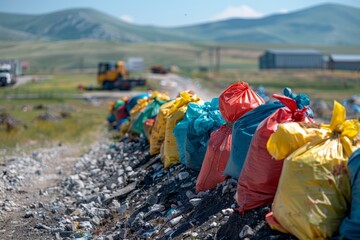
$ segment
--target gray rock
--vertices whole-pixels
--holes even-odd
[[[217,227],[218,225],[218,223],[214,222],[213,221],[210,225],[210,227]]]
[[[228,209],[223,209],[221,210],[222,214],[226,216],[230,215],[235,211],[231,208],[226,208]]]
[[[29,218],[34,217],[34,214],[30,211],[28,211],[28,213],[27,211],[23,217],[25,218]]]
[[[187,172],[180,172],[177,176],[180,181],[184,180],[189,177],[189,173]]]
[[[187,188],[192,186],[194,184],[191,182],[187,182],[187,183],[182,184],[181,183],[180,188]]]
[[[189,189],[186,193],[186,195],[188,198],[189,199],[195,198],[198,196],[196,195],[191,191]]]
[[[181,220],[183,217],[181,216],[177,216],[179,217],[176,217],[171,220],[170,221],[171,225],[174,226],[178,224]]]
[[[165,235],[167,235],[167,236],[171,234],[173,231],[173,229],[172,228],[168,228],[164,230]]]
[[[195,207],[199,205],[202,200],[201,198],[194,198],[189,201],[194,207]]]
[[[158,197],[155,195],[150,195],[147,199],[147,201],[146,199],[147,204],[152,205],[156,204],[158,201]]]
[[[243,238],[250,237],[254,235],[254,232],[250,226],[246,225],[245,225],[241,231],[239,235],[239,236],[242,240]]]
[[[58,166],[60,167],[56,167],[56,173],[59,175],[63,174],[63,170],[62,167]]]
[[[97,226],[100,225],[101,221],[99,217],[95,216],[91,219],[91,221],[92,223]]]

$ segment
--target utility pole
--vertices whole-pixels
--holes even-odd
[[[213,48],[209,47],[209,70],[210,72],[213,68]]]
[[[218,47],[216,47],[216,72],[220,72],[220,68],[221,54],[221,49],[218,45]]]

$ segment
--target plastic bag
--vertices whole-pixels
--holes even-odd
[[[201,105],[193,103],[189,103],[189,104],[184,117],[179,123],[177,123],[173,131],[174,136],[175,136],[178,149],[180,162],[185,165],[185,140],[187,132],[188,126],[197,116],[199,112],[203,112],[203,109],[202,111],[204,105]]]
[[[359,177],[360,171],[360,148],[354,152],[349,159],[348,164],[348,168],[350,177],[351,185],[351,191],[352,197],[350,214],[345,218],[343,220],[340,227],[340,237],[348,239],[360,239],[360,175]]]
[[[231,149],[230,156],[225,169],[224,174],[232,177],[238,179],[247,155],[248,150],[253,136],[259,124],[266,118],[278,109],[285,106],[279,102],[272,102],[260,106],[247,113],[235,122],[233,126],[232,132],[233,132]]]
[[[149,95],[146,93],[142,94],[140,94],[131,98],[128,103],[126,107],[127,112],[130,114],[131,111],[135,105],[137,105],[139,99],[145,99],[149,98]]]
[[[164,104],[166,103],[166,101],[160,100],[159,100],[156,98],[146,106],[143,111],[140,112],[138,116],[134,121],[131,127],[131,130],[140,134],[145,134],[144,128],[143,128],[145,120],[150,119],[155,117],[158,115],[160,107]]]
[[[151,118],[153,119],[149,119],[144,122],[144,126],[143,126],[145,134],[146,137],[148,141],[150,141],[151,133],[155,122],[155,118]]]
[[[142,110],[144,110],[149,103],[149,99],[147,98],[142,98],[144,99],[139,99],[137,103],[132,109],[130,112],[130,118],[132,124],[140,114]]]
[[[151,133],[150,142],[150,154],[152,155],[160,153],[160,149],[165,137],[166,120],[170,109],[173,104],[174,104],[175,100],[170,101],[164,104],[160,107],[159,112],[157,116]]]
[[[170,99],[170,98],[167,93],[156,91],[152,92],[152,93],[149,98],[150,100],[154,100],[155,98],[159,100],[160,101],[169,101]]]
[[[226,176],[223,176],[223,172],[226,166],[230,154],[232,135],[232,123],[241,117],[241,116],[262,104],[264,104],[264,100],[259,96],[244,82],[241,82],[230,85],[220,96],[219,101],[219,108],[223,118],[228,123],[212,133],[209,142],[202,167],[196,183],[196,191],[199,192],[215,188],[217,184],[225,180]]]
[[[287,231],[300,239],[326,239],[331,237],[336,233],[343,218],[348,210],[351,196],[350,183],[347,166],[347,161],[349,157],[360,145],[359,140],[357,136],[359,132],[359,123],[355,120],[349,120],[345,121],[346,115],[344,107],[335,101],[331,125],[321,124],[320,129],[319,136],[312,141],[304,145],[292,153],[285,159],[283,169],[274,201],[273,206],[273,216],[280,225],[282,229]],[[267,220],[271,227],[279,227],[271,225],[274,221],[268,221],[271,216],[267,216]]]
[[[236,199],[239,206],[239,211],[241,212],[265,205],[271,203],[275,195],[282,167],[283,161],[275,161],[270,155],[267,149],[267,142],[271,134],[274,133],[280,123],[293,122],[301,122],[310,123],[314,121],[305,115],[306,109],[298,110],[295,100],[280,95],[274,94],[273,96],[282,102],[286,107],[281,108],[260,123],[252,139],[249,150],[238,181],[238,186],[236,195]]]
[[[164,153],[161,157],[164,163],[164,167],[166,168],[179,161],[179,154],[175,136],[174,137],[173,131],[176,124],[182,120],[187,109],[187,105],[191,102],[196,102],[194,103],[202,104],[202,103],[199,97],[191,94],[185,91],[184,91],[180,93],[180,96],[176,100],[169,110],[168,114],[168,118],[166,120],[166,126],[164,144]]]
[[[194,108],[191,112],[194,116],[195,120],[189,123],[187,128],[185,140],[185,162],[186,166],[195,170],[200,171],[205,155],[211,133],[216,130],[225,123],[224,119],[222,117],[218,107],[219,105],[219,98],[215,98],[210,102],[208,102],[203,105],[199,105],[201,108]],[[188,105],[188,112],[190,108],[193,104]]]
[[[127,104],[123,105],[117,108],[116,111],[116,121],[118,122],[123,119],[127,118],[129,115],[127,111],[126,110],[126,105]]]
[[[225,121],[229,123],[232,123],[238,119],[246,113],[259,106],[260,105],[265,103],[263,99],[252,90],[246,82],[240,82],[233,84],[226,89],[220,96],[219,103],[219,108],[222,115]]]
[[[125,121],[120,125],[119,130],[119,136],[121,137],[126,136],[124,135],[128,132],[130,125],[130,120],[131,119],[127,118],[123,120]]]
[[[295,122],[287,122],[289,123],[279,124],[276,131],[272,134],[271,134],[267,143],[267,149],[270,155],[276,160],[280,160],[284,159],[297,149],[305,144],[310,141],[314,141],[322,135],[318,125],[314,124],[307,124]]]

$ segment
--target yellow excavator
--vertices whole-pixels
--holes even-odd
[[[97,79],[100,86],[105,90],[119,89],[120,90],[131,90],[135,86],[142,86],[146,85],[146,79],[132,79],[128,78],[128,73],[126,69],[125,64],[122,60],[117,62],[100,62],[98,65],[98,77]]]

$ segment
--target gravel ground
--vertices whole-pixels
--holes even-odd
[[[125,139],[116,143],[107,142],[95,145],[85,154],[79,158],[64,158],[65,146],[50,150],[35,152],[28,156],[15,157],[8,160],[1,168],[0,194],[1,239],[169,239],[295,239],[288,235],[271,230],[264,220],[264,216],[270,211],[270,206],[247,212],[243,215],[238,214],[234,195],[236,188],[236,180],[228,179],[213,190],[195,194],[195,185],[198,172],[186,168],[179,164],[163,171],[159,156],[150,156],[148,143],[143,139]]]

